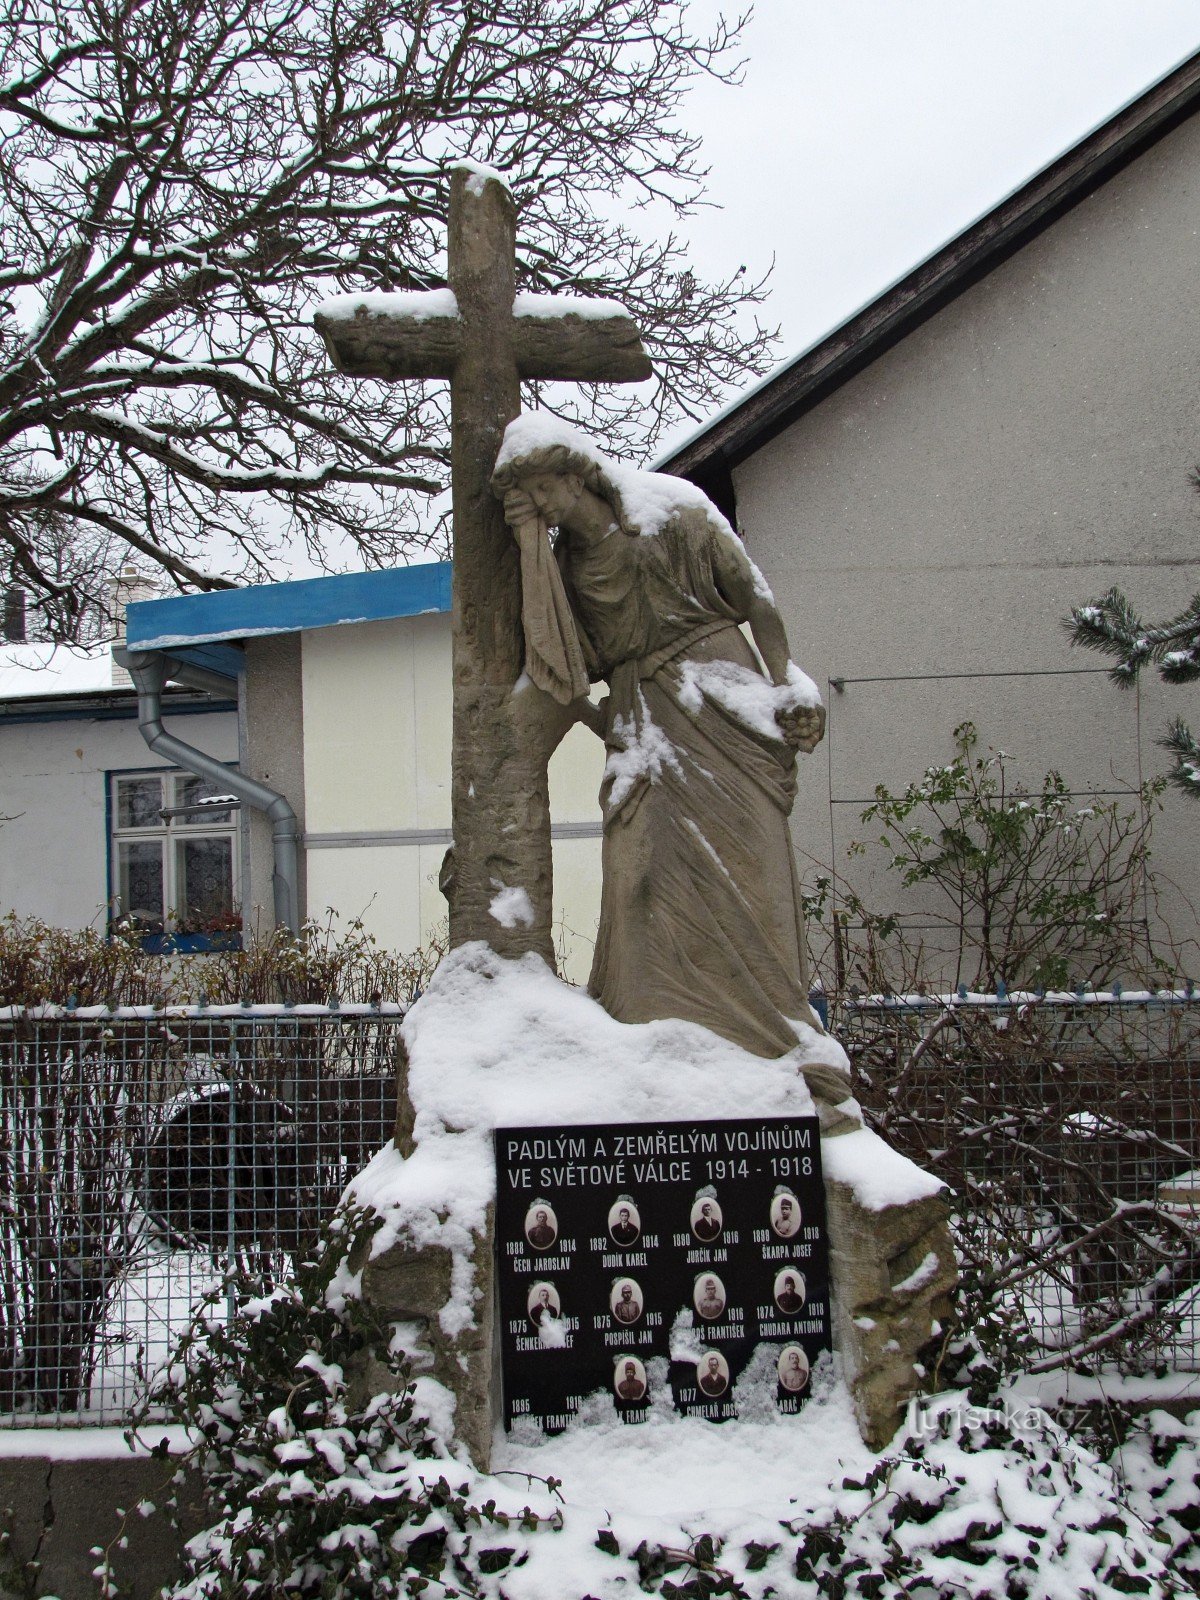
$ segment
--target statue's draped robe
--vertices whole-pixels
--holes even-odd
[[[802,1040],[809,1047],[803,1070],[829,1133],[859,1123],[836,1045],[822,1064],[821,1027],[807,1001],[807,965],[799,890],[787,823],[795,793],[795,754],[784,741],[749,727],[686,681],[686,663],[731,662],[758,674],[759,666],[738,625],[746,618],[721,590],[713,557],[717,541],[732,537],[698,509],[676,512],[656,535],[630,535],[617,529],[590,548],[574,547],[561,535],[555,550],[589,669],[610,684],[604,737],[609,757],[600,794],[604,818],[602,910],[589,990],[616,1019],[632,1023],[672,1017],[696,1022],[766,1058],[787,1054]]]

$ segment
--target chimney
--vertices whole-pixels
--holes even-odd
[[[26,598],[23,590],[15,586],[10,586],[4,593],[3,620],[3,636],[6,642],[23,643],[27,642],[26,625]]]
[[[128,603],[158,597],[159,587],[157,581],[130,565],[124,567],[110,582],[110,603],[113,615],[114,633],[113,644],[124,646],[126,631],[126,607]],[[132,681],[127,671],[114,661],[112,667],[112,683],[114,688],[132,687]]]

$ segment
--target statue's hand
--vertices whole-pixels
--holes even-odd
[[[810,753],[823,738],[826,722],[826,712],[823,705],[811,706],[800,706],[790,710],[778,712],[776,718],[783,739],[791,748],[802,753]]]
[[[579,720],[600,738],[604,739],[607,716],[607,709],[610,697],[606,695],[597,703],[585,697],[573,702]]]
[[[519,487],[514,487],[506,491],[503,502],[503,510],[506,523],[518,534],[523,528],[538,525],[540,519],[536,506],[528,493]]]

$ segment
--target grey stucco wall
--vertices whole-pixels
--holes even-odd
[[[300,635],[289,634],[246,641],[247,662],[241,708],[242,769],[285,796],[297,814],[301,831],[305,821],[303,745],[303,706]],[[268,933],[273,925],[272,864],[272,826],[260,811],[249,811],[245,842],[249,852],[248,893],[244,889],[243,906],[248,929]],[[303,918],[307,909],[304,851],[300,850],[300,913]]]
[[[1069,607],[1117,585],[1151,618],[1179,610],[1200,585],[1200,503],[1187,477],[1200,452],[1200,235],[1200,123],[1200,116],[1180,127],[752,456],[734,473],[742,533],[782,604],[798,661],[823,685],[831,678],[887,680],[830,691],[830,738],[803,766],[795,832],[801,857],[845,865],[845,848],[876,783],[900,784],[951,753],[951,729],[970,716],[984,740],[1013,754],[1031,782],[1056,766],[1075,790],[1127,791],[1166,764],[1153,742],[1171,713],[1200,720],[1200,696],[1147,679],[1139,697],[1109,688],[1098,656],[1071,650],[1058,623]],[[1188,901],[1200,814],[1172,797],[1157,827],[1156,857],[1177,932],[1195,933],[1195,914]],[[949,675],[1034,673],[1044,676],[953,677]]]

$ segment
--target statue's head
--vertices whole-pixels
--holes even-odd
[[[509,490],[519,488],[529,495],[543,520],[550,526],[559,526],[585,491],[610,506],[616,525],[629,535],[637,532],[626,517],[619,492],[599,462],[580,450],[560,441],[529,446],[497,467],[490,480],[493,493],[501,501]]]

